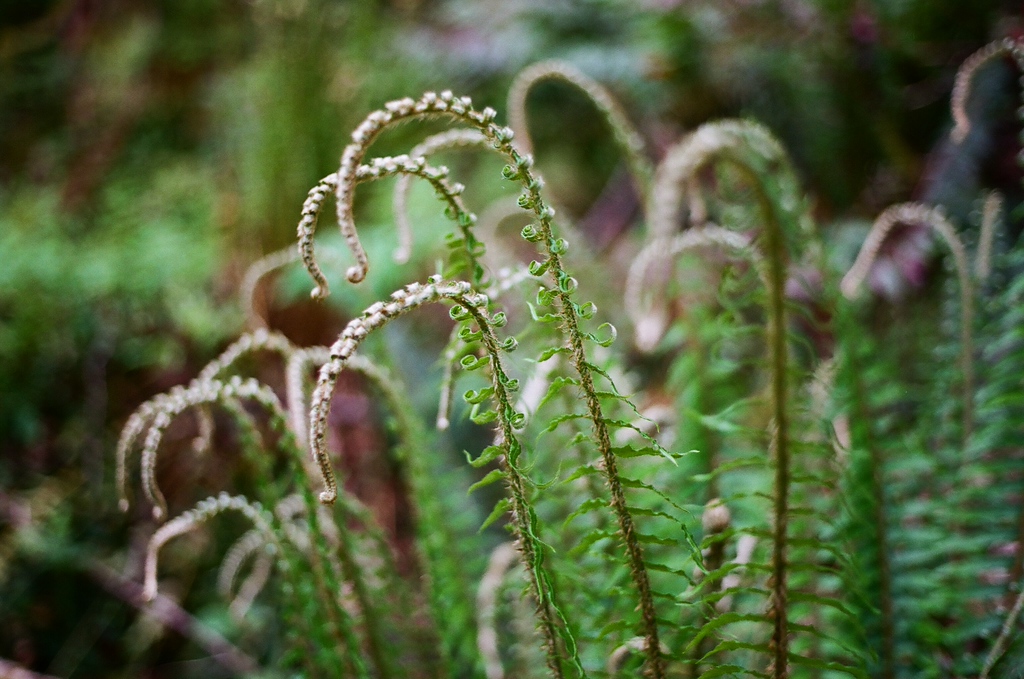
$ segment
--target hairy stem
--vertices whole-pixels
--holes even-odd
[[[352,134],[353,142],[345,149],[337,176],[337,198],[339,226],[356,259],[356,265],[346,273],[351,283],[365,279],[369,262],[357,234],[352,213],[352,201],[358,167],[372,141],[388,126],[416,117],[451,117],[477,128],[510,162],[502,171],[506,179],[519,182],[525,189],[519,198],[519,206],[533,212],[539,223],[524,228],[523,238],[539,244],[546,260],[531,266],[531,273],[538,275],[546,271],[554,284],[549,300],[556,303],[573,365],[580,378],[581,389],[594,430],[593,438],[600,452],[611,495],[611,505],[616,516],[627,556],[627,562],[638,597],[650,675],[656,679],[664,677],[653,594],[633,519],[628,509],[608,430],[584,346],[584,336],[579,327],[579,318],[585,306],[592,311],[593,305],[577,305],[571,298],[577,283],[564,269],[560,258],[568,243],[554,235],[552,227],[554,211],[539,194],[544,182],[531,171],[532,157],[520,153],[512,143],[513,130],[493,124],[495,113],[492,109],[474,110],[469,97],[455,97],[449,90],[439,94],[427,93],[418,102],[408,98],[390,102],[383,109],[371,113]],[[326,293],[326,282],[313,256],[312,223],[299,229],[300,247],[307,269],[318,286],[313,292],[316,297]]]
[[[933,208],[917,203],[903,203],[889,207],[878,216],[855,261],[841,282],[841,290],[846,297],[853,298],[867,276],[883,245],[895,226],[902,223],[915,223],[924,225],[938,233],[952,253],[959,282],[961,299],[960,338],[960,362],[963,375],[962,385],[962,435],[965,449],[973,429],[974,373],[974,358],[972,326],[974,293],[967,253],[955,229],[940,208]]]
[[[533,87],[542,81],[551,80],[563,82],[573,86],[585,95],[594,105],[611,128],[614,139],[624,154],[630,173],[642,200],[649,194],[654,173],[652,164],[647,156],[643,137],[633,125],[619,103],[604,86],[569,63],[553,60],[549,60],[532,65],[518,74],[509,89],[508,112],[510,125],[520,138],[520,145],[524,153],[533,153],[532,143],[528,133],[526,100]]]
[[[320,501],[331,505],[337,497],[338,485],[326,451],[326,428],[332,393],[339,375],[352,358],[358,346],[369,334],[401,315],[428,303],[449,300],[455,303],[451,312],[456,321],[475,320],[486,354],[476,365],[490,364],[493,394],[501,441],[494,454],[502,458],[513,523],[537,604],[541,630],[544,635],[549,667],[557,678],[565,676],[560,648],[563,643],[578,674],[584,674],[569,627],[555,604],[550,576],[543,566],[543,546],[536,534],[537,518],[527,495],[529,483],[518,465],[521,447],[513,429],[524,417],[515,412],[510,394],[512,381],[503,370],[499,352],[513,348],[514,342],[499,345],[486,312],[487,297],[472,292],[469,284],[464,282],[446,282],[434,277],[427,285],[411,284],[393,294],[391,302],[372,305],[363,315],[351,321],[331,348],[331,359],[321,369],[313,400],[310,419],[310,434],[314,457],[320,469],[326,488],[320,495]]]

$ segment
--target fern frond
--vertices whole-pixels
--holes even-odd
[[[533,150],[527,119],[526,103],[529,93],[538,83],[548,80],[558,81],[571,85],[583,93],[598,110],[611,129],[615,141],[623,153],[642,201],[649,194],[653,175],[653,166],[646,154],[646,146],[642,136],[631,122],[619,103],[604,86],[567,62],[548,60],[531,65],[518,74],[509,88],[507,111],[510,126],[520,140],[518,144],[523,154],[532,154]]]
[[[991,273],[991,262],[995,236],[997,228],[1003,209],[1004,198],[998,191],[991,191],[986,196],[983,203],[979,238],[975,260],[975,276],[982,285]]]
[[[221,563],[217,583],[218,592],[229,602],[229,611],[236,620],[243,619],[256,597],[265,587],[270,577],[273,566],[273,555],[266,549],[267,541],[258,529],[253,529],[244,534],[229,549]],[[249,573],[235,592],[235,584],[244,565],[251,560],[253,564]]]
[[[350,361],[356,349],[367,335],[397,317],[426,304],[449,299],[453,304],[451,316],[458,322],[473,320],[486,351],[483,359],[467,356],[463,366],[470,370],[489,365],[492,377],[490,391],[496,405],[494,416],[499,425],[500,451],[506,471],[504,475],[510,494],[509,499],[519,544],[537,602],[539,621],[545,638],[549,667],[556,676],[562,677],[564,672],[560,648],[562,644],[577,672],[584,674],[576,654],[575,642],[556,603],[551,578],[542,564],[544,548],[536,534],[536,518],[526,494],[527,483],[518,465],[521,448],[514,431],[523,424],[523,416],[514,410],[509,394],[517,385],[506,374],[501,366],[500,351],[514,348],[513,343],[499,343],[493,333],[491,320],[486,311],[487,298],[472,291],[469,283],[444,281],[434,277],[427,285],[411,284],[392,294],[392,302],[374,304],[361,316],[350,322],[331,349],[331,359],[322,367],[312,401],[310,428],[313,451],[326,487],[320,495],[320,501],[330,505],[337,497],[337,483],[325,449],[325,430],[331,395],[338,376]]]
[[[410,158],[425,158],[438,152],[468,148],[491,148],[486,137],[475,129],[452,129],[426,138],[407,153]],[[407,262],[413,250],[412,227],[408,214],[408,199],[412,184],[413,174],[404,174],[396,181],[393,194],[393,208],[396,230],[398,234],[398,245],[393,254],[394,260],[399,263]]]
[[[841,282],[841,289],[846,298],[852,298],[863,283],[888,236],[897,225],[907,223],[924,225],[938,233],[952,253],[960,286],[961,304],[960,334],[961,338],[961,369],[963,373],[963,427],[965,440],[970,437],[973,421],[974,370],[973,342],[972,338],[974,286],[972,282],[966,250],[955,229],[940,208],[933,208],[917,203],[904,203],[889,207],[876,219],[855,261]]]
[[[951,111],[954,123],[954,128],[951,134],[952,140],[959,145],[965,140],[971,129],[971,122],[966,110],[969,97],[971,84],[977,72],[985,65],[997,59],[1007,56],[1012,56],[1016,61],[1020,62],[1022,58],[1022,46],[1018,41],[1008,38],[990,43],[969,56],[961,65],[956,74],[950,100]]]
[[[713,224],[708,224],[701,227],[691,229],[666,241],[652,240],[635,256],[628,272],[624,297],[625,307],[633,322],[635,333],[635,343],[641,350],[650,351],[654,349],[663,334],[668,322],[665,310],[654,311],[652,303],[643,294],[653,289],[646,281],[650,269],[661,261],[672,260],[685,252],[705,247],[720,247],[740,251],[749,250],[750,244],[749,238],[737,232],[721,228]],[[756,257],[756,251],[749,251]]]
[[[267,322],[256,309],[255,297],[257,288],[261,280],[269,274],[299,260],[299,256],[293,245],[289,246],[266,255],[251,264],[246,270],[239,288],[239,299],[241,307],[245,311],[247,323],[251,328],[267,328]]]
[[[365,275],[366,255],[355,233],[355,227],[351,212],[355,188],[359,183],[406,175],[419,177],[431,184],[442,201],[447,205],[446,212],[459,226],[466,240],[466,249],[473,273],[477,271],[478,246],[472,238],[469,228],[476,220],[476,216],[467,211],[460,196],[464,188],[461,184],[450,184],[446,178],[449,172],[447,167],[434,168],[426,164],[425,158],[411,158],[407,155],[376,158],[368,164],[343,164],[342,170],[323,178],[310,191],[304,204],[297,230],[299,238],[299,254],[311,276],[318,285],[310,294],[315,299],[321,299],[329,294],[328,284],[313,254],[313,238],[321,209],[328,193],[333,191],[338,199],[339,222],[349,247],[356,256],[357,266],[350,269],[346,275],[351,282],[359,282]],[[340,219],[344,210],[348,221]],[[348,149],[358,148],[358,144],[351,144]],[[357,154],[360,161],[365,149]]]
[[[274,545],[276,551],[281,548],[280,541],[272,527],[274,519],[258,504],[251,504],[246,497],[232,496],[222,492],[218,497],[211,497],[197,504],[195,508],[184,513],[161,526],[150,539],[147,550],[144,579],[143,596],[146,600],[153,600],[157,593],[157,563],[160,550],[168,541],[194,530],[219,513],[230,510],[239,512],[252,522],[265,543]]]
[[[797,244],[802,238],[814,240],[813,225],[806,213],[787,154],[772,134],[763,126],[748,120],[726,120],[703,125],[669,149],[657,169],[647,208],[649,241],[671,237],[678,229],[677,225],[689,184],[700,169],[719,160],[747,167],[757,181],[773,184],[769,192],[780,194],[775,198],[779,205],[785,205],[787,240]]]
[[[494,110],[475,111],[468,97],[457,98],[447,91],[440,94],[426,93],[418,102],[408,98],[391,102],[366,118],[353,134],[353,143],[346,148],[337,177],[338,214],[341,230],[358,263],[346,274],[350,281],[357,282],[365,278],[368,262],[358,236],[352,216],[352,197],[357,169],[369,146],[382,130],[401,121],[424,116],[454,118],[479,130],[510,161],[503,171],[505,179],[519,182],[524,189],[518,204],[535,215],[538,224],[526,226],[522,235],[526,240],[540,244],[546,260],[531,264],[530,273],[537,276],[546,272],[552,280],[552,287],[542,290],[538,296],[538,306],[556,306],[559,311],[550,320],[561,319],[574,367],[580,378],[594,432],[594,440],[602,454],[604,471],[612,494],[611,508],[617,517],[641,607],[645,636],[648,640],[649,661],[654,677],[663,676],[654,603],[640,545],[622,491],[605,418],[593,382],[593,365],[588,359],[584,342],[604,343],[592,333],[582,333],[579,320],[591,317],[596,309],[593,304],[578,304],[571,299],[578,282],[565,271],[561,261],[569,243],[554,235],[552,225],[554,212],[541,195],[542,181],[532,170],[532,158],[519,153],[512,143],[513,130],[494,124]],[[311,228],[300,227],[300,246],[307,269],[317,283],[314,295],[322,296],[326,282],[314,258]],[[471,253],[476,249],[467,225],[465,239]]]

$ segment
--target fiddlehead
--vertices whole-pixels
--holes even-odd
[[[668,323],[667,312],[662,309],[654,310],[650,295],[645,295],[651,288],[646,281],[650,269],[660,261],[671,260],[688,251],[705,247],[716,247],[739,251],[748,250],[755,259],[758,253],[751,249],[749,238],[739,233],[710,224],[702,227],[690,229],[666,241],[653,239],[634,258],[628,273],[624,297],[626,308],[633,322],[635,333],[635,341],[640,350],[651,351],[657,345]]]
[[[965,441],[970,437],[973,424],[974,375],[974,360],[972,327],[974,315],[973,310],[974,293],[967,253],[954,227],[940,208],[933,208],[917,203],[904,203],[890,207],[877,217],[855,261],[841,282],[841,291],[848,298],[854,297],[864,281],[890,233],[898,224],[921,224],[937,232],[953,254],[954,262],[960,286],[961,308],[960,331],[961,355],[960,359],[963,376],[963,428]]]
[[[485,358],[467,361],[465,366],[469,369],[490,365],[492,386],[484,393],[496,402],[494,416],[499,425],[500,443],[485,451],[481,464],[499,457],[503,459],[504,475],[510,496],[509,503],[520,548],[530,576],[548,656],[549,667],[556,676],[563,676],[564,671],[560,648],[564,645],[571,662],[582,675],[582,669],[576,656],[575,643],[557,607],[550,578],[542,564],[544,547],[536,535],[536,517],[527,495],[528,482],[518,465],[521,448],[514,430],[522,424],[522,415],[515,411],[509,393],[519,385],[507,376],[502,366],[500,352],[515,349],[514,338],[498,343],[492,328],[494,321],[486,312],[487,298],[472,291],[468,283],[443,281],[435,277],[426,285],[412,284],[392,295],[390,302],[373,304],[362,316],[351,321],[331,348],[331,359],[321,369],[311,408],[310,431],[313,452],[327,488],[320,496],[321,502],[329,504],[336,500],[338,489],[335,475],[326,453],[326,423],[331,397],[337,378],[352,358],[359,345],[369,334],[396,318],[425,304],[448,300],[455,303],[450,314],[457,321],[474,321],[478,328],[475,332],[468,329],[461,335],[481,341],[486,350]]]
[[[513,130],[494,124],[494,109],[475,110],[470,99],[445,91],[440,94],[428,93],[418,100],[404,99],[390,102],[368,116],[352,135],[353,142],[345,150],[337,177],[338,212],[340,228],[358,263],[348,271],[348,279],[354,283],[364,279],[369,261],[358,237],[352,215],[353,177],[371,142],[387,127],[408,119],[427,116],[453,118],[478,129],[509,162],[503,170],[505,179],[519,182],[524,189],[519,198],[519,206],[533,213],[538,223],[525,227],[522,234],[527,241],[538,243],[545,260],[531,264],[530,272],[534,275],[548,274],[553,286],[543,290],[538,299],[541,306],[556,306],[562,324],[572,364],[580,379],[580,386],[594,432],[594,440],[602,456],[602,470],[608,482],[612,498],[611,507],[616,517],[626,551],[629,568],[639,598],[644,635],[647,640],[648,665],[654,677],[663,677],[663,671],[654,600],[640,542],[623,491],[606,418],[594,380],[594,366],[588,359],[585,342],[598,340],[580,330],[580,320],[591,317],[597,308],[591,303],[579,304],[571,298],[578,284],[566,271],[561,261],[569,243],[555,235],[552,223],[554,211],[541,195],[542,181],[532,170],[533,158],[520,153],[512,143]],[[300,246],[307,269],[318,285],[314,295],[324,293],[324,280],[313,254],[312,231],[300,228]],[[471,234],[466,236],[469,252],[475,250]]]
[[[954,128],[951,133],[952,140],[960,145],[971,131],[971,122],[967,112],[967,105],[973,79],[981,68],[994,60],[1009,56],[1020,66],[1024,60],[1024,51],[1020,42],[1010,38],[1006,38],[986,45],[968,57],[961,65],[957,72],[950,98],[950,105]]]
[[[461,184],[450,184],[446,179],[449,170],[445,167],[435,168],[427,165],[424,158],[412,158],[403,156],[375,158],[369,165],[343,163],[341,171],[325,177],[310,190],[302,209],[300,222],[297,227],[300,257],[317,285],[310,295],[315,299],[321,299],[329,295],[329,287],[313,254],[313,237],[324,200],[332,190],[338,198],[338,212],[343,234],[358,263],[345,274],[350,281],[359,283],[365,276],[368,260],[355,232],[352,204],[356,185],[362,182],[403,175],[417,176],[429,182],[447,207],[446,211],[457,223],[465,239],[465,248],[473,275],[478,276],[478,244],[474,242],[470,228],[477,218],[465,209],[460,196],[464,188]],[[360,161],[366,149],[357,155]],[[347,220],[343,221],[340,217],[344,212]],[[358,147],[357,143],[347,148]]]
[[[258,504],[252,504],[246,498],[222,493],[216,497],[211,497],[198,503],[193,509],[187,511],[161,526],[150,539],[145,562],[143,596],[147,600],[153,600],[157,593],[157,562],[160,549],[170,540],[194,530],[218,514],[227,511],[237,511],[251,521],[265,542],[275,546],[275,551],[280,551],[281,545],[276,533],[273,529],[273,518]]]
[[[409,151],[408,156],[415,159],[423,158],[439,152],[467,148],[490,148],[486,138],[479,131],[471,129],[453,129],[428,137]],[[395,261],[401,263],[407,262],[412,252],[413,239],[412,234],[412,227],[408,214],[408,201],[413,175],[404,174],[396,181],[393,194],[393,209],[396,229],[399,242],[393,254]]]
[[[534,64],[520,72],[510,86],[508,98],[508,113],[510,126],[520,140],[519,145],[523,153],[532,154],[533,150],[527,122],[526,100],[533,87],[542,81],[551,80],[567,83],[580,91],[592,102],[611,129],[615,141],[624,154],[631,174],[642,200],[649,193],[653,174],[653,166],[646,154],[646,146],[642,136],[629,119],[622,107],[604,86],[569,63],[553,60]]]

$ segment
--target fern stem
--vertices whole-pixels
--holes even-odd
[[[603,85],[567,62],[550,60],[531,65],[517,75],[509,89],[508,106],[509,124],[521,140],[521,146],[524,153],[533,153],[532,142],[528,132],[526,100],[533,87],[544,80],[556,80],[573,86],[587,97],[600,113],[610,127],[615,141],[623,153],[631,175],[642,201],[650,194],[654,171],[651,161],[647,157],[643,137],[633,125],[619,103]]]
[[[979,238],[975,261],[975,274],[979,284],[983,284],[991,273],[991,262],[996,230],[1002,214],[1004,199],[1000,192],[993,190],[986,195],[983,204]]]
[[[969,264],[965,248],[955,229],[940,208],[931,208],[919,203],[903,203],[889,207],[878,216],[855,261],[841,282],[841,290],[846,297],[853,298],[867,276],[883,245],[894,227],[901,223],[917,223],[928,227],[938,233],[952,253],[959,282],[961,301],[960,338],[961,347],[960,356],[963,395],[962,412],[963,443],[965,449],[973,430],[974,365],[973,334],[972,332],[974,296]]]
[[[769,284],[768,292],[769,298],[768,338],[770,347],[771,375],[771,399],[770,406],[773,418],[770,447],[774,453],[776,466],[775,473],[773,551],[771,571],[771,609],[774,625],[771,643],[773,654],[772,676],[776,679],[785,679],[788,675],[787,569],[789,493],[790,476],[789,421],[786,409],[788,385],[788,348],[786,339],[787,319],[785,307],[786,255],[783,235],[770,200],[759,187],[758,193],[766,223],[763,232]]]
[[[310,436],[314,457],[319,467],[326,489],[320,496],[321,503],[332,504],[338,496],[337,482],[326,451],[326,428],[332,393],[338,377],[364,338],[391,320],[425,304],[446,300],[455,302],[450,314],[459,322],[473,318],[477,323],[481,339],[487,352],[487,362],[491,367],[492,386],[501,438],[499,452],[503,453],[506,484],[509,490],[513,523],[538,607],[541,627],[545,640],[549,667],[558,679],[564,676],[559,640],[564,644],[578,673],[585,676],[568,624],[557,607],[550,577],[543,565],[543,546],[536,534],[537,517],[527,496],[528,482],[518,464],[521,447],[513,431],[520,416],[514,409],[508,387],[511,382],[502,367],[499,353],[506,345],[499,346],[486,312],[487,298],[474,292],[466,282],[446,282],[435,276],[427,285],[411,284],[393,294],[391,302],[374,304],[361,316],[351,321],[331,348],[331,359],[322,367],[312,401],[310,420]]]
[[[986,660],[981,673],[978,679],[987,679],[992,669],[1004,653],[1009,642],[1009,638],[1024,606],[1024,589],[1017,596],[1015,602],[1004,623],[999,636],[993,646]]]
[[[715,150],[715,154],[736,167],[752,184],[764,223],[761,233],[762,274],[768,293],[768,314],[767,337],[771,375],[769,408],[772,417],[768,447],[775,460],[775,472],[773,498],[772,562],[770,567],[769,594],[769,616],[772,620],[772,632],[769,644],[771,659],[769,673],[772,679],[786,679],[789,675],[788,649],[789,645],[788,603],[788,542],[790,468],[789,417],[787,409],[788,387],[788,353],[787,330],[788,324],[785,301],[785,289],[787,278],[787,253],[785,235],[774,205],[757,170],[736,154],[735,148],[726,147]],[[711,155],[707,154],[700,162],[707,162]]]
[[[971,122],[966,110],[972,82],[978,71],[988,63],[1008,55],[1013,56],[1015,60],[1019,60],[1021,47],[1020,43],[1010,37],[987,44],[969,56],[962,64],[956,74],[950,100],[951,113],[954,121],[954,128],[951,133],[951,138],[956,144],[960,144],[964,141],[971,130]]]
[[[785,236],[773,203],[757,171],[730,149],[722,149],[721,157],[735,166],[752,184],[764,223],[759,235],[763,242],[761,249],[764,263],[762,277],[766,284],[768,299],[767,341],[771,374],[769,408],[772,417],[768,447],[775,460],[775,472],[773,498],[772,562],[770,568],[769,593],[769,614],[773,627],[769,645],[771,657],[769,672],[772,679],[786,679],[789,674],[788,650],[789,644],[788,603],[789,491],[791,476],[789,417],[787,409],[788,387],[788,349],[787,334],[788,322],[785,301],[785,289],[787,278],[787,253]]]
[[[339,227],[357,262],[345,274],[350,282],[357,283],[366,278],[369,262],[356,230],[351,205],[360,164],[373,140],[389,125],[416,117],[451,117],[479,129],[496,149],[511,161],[501,172],[508,181],[518,181],[525,189],[519,197],[519,207],[533,211],[539,224],[527,226],[522,233],[525,239],[540,244],[547,261],[531,266],[531,273],[538,275],[547,270],[555,286],[552,297],[557,303],[575,370],[580,377],[581,386],[612,498],[611,502],[627,552],[627,562],[639,599],[649,672],[654,679],[662,679],[664,675],[653,595],[642,551],[619,477],[607,425],[597,393],[579,325],[580,307],[570,297],[577,283],[562,267],[560,254],[568,247],[564,239],[555,238],[552,228],[554,211],[539,194],[544,182],[531,171],[532,156],[521,154],[512,143],[513,129],[493,124],[496,112],[489,108],[476,112],[469,97],[456,97],[448,90],[439,94],[425,93],[418,102],[408,98],[387,103],[383,109],[371,113],[352,133],[352,143],[345,148],[336,178]],[[308,220],[304,217],[298,229],[300,251],[309,274],[317,284],[312,296],[320,298],[327,294],[326,280],[315,260],[313,245],[314,220]],[[474,249],[472,235],[467,228],[466,242],[471,253]],[[321,499],[329,501],[331,488]],[[314,408],[313,422],[319,417]],[[330,467],[324,459],[322,469]],[[325,384],[323,371],[320,384]]]
[[[516,438],[512,421],[516,414],[507,386],[508,380],[500,363],[499,346],[488,319],[478,308],[467,304],[466,309],[474,317],[482,334],[482,340],[490,359],[494,397],[498,405],[497,411],[505,465],[510,472],[506,478],[511,497],[511,512],[519,534],[519,548],[527,565],[546,642],[548,666],[556,678],[565,677],[558,651],[558,628],[555,618],[555,607],[553,587],[549,575],[538,572],[543,558],[543,547],[533,534],[537,518],[528,500],[525,479],[518,467],[518,459],[521,449]],[[569,635],[570,653],[575,657],[574,641]],[[582,675],[582,667],[575,661]]]
[[[608,427],[593,379],[592,369],[584,348],[584,338],[579,326],[580,307],[572,300],[571,295],[576,284],[561,265],[561,254],[566,248],[565,241],[554,238],[551,222],[555,212],[545,204],[540,194],[541,182],[531,173],[529,156],[523,157],[509,144],[507,151],[513,164],[506,168],[506,176],[518,177],[527,189],[520,197],[520,205],[527,209],[532,209],[538,218],[539,227],[529,239],[543,243],[547,260],[537,268],[546,268],[554,284],[573,366],[580,378],[580,386],[594,430],[594,438],[601,456],[604,474],[611,494],[611,507],[616,517],[627,556],[627,562],[638,597],[642,621],[648,674],[655,679],[662,679],[665,674],[653,595],[643,553],[626,500],[610,438]],[[531,235],[524,229],[524,236]]]
[[[603,469],[611,495],[611,506],[618,521],[620,533],[626,550],[630,571],[639,596],[649,674],[656,679],[664,678],[664,664],[662,660],[656,614],[651,586],[641,547],[620,479],[607,425],[605,421],[584,349],[577,318],[568,295],[560,295],[570,347],[573,365],[580,377],[581,386],[591,420],[594,424],[596,442],[602,459]]]

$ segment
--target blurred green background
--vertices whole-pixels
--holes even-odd
[[[1012,71],[1003,66],[986,70],[976,85],[981,134],[955,159],[948,154],[949,92],[959,62],[991,39],[1023,34],[1019,3],[993,0],[670,0],[569,2],[393,0],[389,2],[306,0],[0,0],[0,660],[59,677],[226,676],[239,668],[196,633],[140,616],[130,576],[137,570],[145,516],[117,514],[113,486],[113,447],[126,417],[143,400],[189,378],[244,327],[235,291],[248,263],[292,241],[305,191],[335,167],[349,132],[366,113],[391,98],[450,88],[503,111],[505,91],[517,71],[540,58],[564,58],[612,88],[649,141],[652,157],[698,123],[727,116],[751,116],[767,124],[789,148],[823,225],[870,219],[888,204],[912,198],[942,200],[954,214],[969,212],[980,185],[1020,195]],[[538,88],[530,104],[539,165],[558,200],[608,249],[633,222],[628,183],[606,130],[581,97],[552,83]],[[344,319],[343,307],[318,308],[307,301],[305,284],[287,287],[274,298],[274,323],[298,342],[328,341]],[[201,589],[188,594],[189,623],[223,632],[245,646],[212,592]],[[388,221],[389,198],[385,190],[367,190],[361,208],[371,223]],[[408,150],[417,131],[409,126],[381,141],[381,152]],[[190,565],[197,572],[216,563],[204,556]]]

